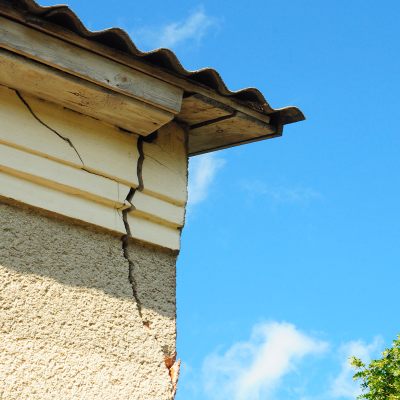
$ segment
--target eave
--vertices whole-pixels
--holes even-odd
[[[63,42],[65,46],[72,46],[86,51],[91,58],[98,56],[109,61],[111,70],[117,64],[121,70],[126,71],[126,67],[132,72],[148,78],[153,77],[159,82],[167,84],[170,94],[176,97],[181,96],[181,109],[175,99],[175,106],[154,103],[148,98],[142,98],[136,94],[82,75],[72,64],[67,68],[54,60],[35,55],[35,46],[17,50],[15,44],[5,43],[4,34],[0,34],[0,45],[3,49],[1,56],[19,58],[19,62],[27,64],[36,71],[40,70],[56,79],[62,79],[91,91],[91,99],[99,96],[98,105],[106,97],[120,103],[126,115],[115,113],[109,116],[93,115],[87,112],[87,106],[82,108],[82,112],[114,124],[128,131],[132,130],[126,118],[138,106],[137,102],[141,102],[147,119],[147,112],[151,116],[150,120],[156,129],[173,118],[180,122],[189,126],[189,155],[195,155],[265,139],[281,136],[284,125],[306,119],[297,107],[288,107],[276,110],[269,106],[259,91],[251,88],[236,92],[229,92],[216,70],[207,71],[208,78],[215,81],[214,85],[200,83],[198,78],[204,69],[192,73],[183,69],[172,52],[166,49],[135,55],[132,50],[123,52],[94,40],[100,34],[87,30],[73,12],[65,6],[41,7],[31,0],[26,0],[17,3],[25,9],[16,8],[15,1],[0,3],[0,16],[23,25],[28,29],[41,32]],[[151,54],[160,56],[160,51],[168,56],[171,64],[176,63],[169,68],[162,67],[148,61]],[[120,37],[127,47],[134,45],[123,31],[114,28],[107,31],[113,33],[115,38]],[[56,94],[60,98],[60,92],[53,92],[59,83],[47,89],[49,99],[44,92],[39,96],[53,102]],[[61,16],[71,22],[68,29],[54,22]],[[64,99],[61,105],[79,111],[71,99]],[[145,135],[152,133],[151,125],[144,128],[134,133]],[[93,104],[92,108],[96,114],[97,105]]]

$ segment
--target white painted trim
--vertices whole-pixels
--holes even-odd
[[[168,248],[174,250],[180,250],[180,238],[181,230],[171,227],[159,224],[148,220],[133,216],[132,214],[128,214],[127,218],[130,229],[133,237],[141,240],[147,242],[157,244],[160,246]]]
[[[121,132],[113,126],[69,110],[64,109],[26,94],[20,98],[14,90],[0,86],[0,195],[29,205],[125,235],[126,231],[122,211],[134,205],[135,209],[128,214],[127,218],[133,238],[179,251],[181,229],[184,223],[184,200],[186,196],[186,168],[187,162],[186,133],[178,124],[172,123],[160,130],[157,140],[153,143],[142,143],[147,145],[142,168],[144,186],[152,188],[156,195],[136,191],[130,205],[126,200],[131,188],[139,188],[137,171],[139,161],[138,136]],[[182,204],[177,205],[175,197],[177,193]],[[155,163],[151,169],[146,156]],[[163,182],[163,186],[158,189],[157,182]]]
[[[126,233],[121,210],[81,197],[44,186],[29,180],[0,171],[0,179],[1,195],[19,202],[53,212],[57,214],[97,226],[125,235]],[[133,238],[154,244],[174,250],[180,250],[180,229],[160,224],[146,219],[140,218],[132,214],[128,214],[127,218]]]
[[[30,111],[13,90],[0,86],[0,143],[21,149],[27,152],[80,168],[84,168],[89,171],[114,180],[130,187],[135,187],[139,185],[136,171],[139,154],[137,147],[138,136],[120,132],[116,127],[69,110],[61,108],[52,104],[22,93],[20,93],[33,112],[47,127],[34,118]],[[63,138],[68,139],[73,147]]]
[[[137,191],[134,195],[132,202],[136,210],[130,212],[131,215],[151,220],[154,222],[169,226],[176,228],[183,227],[184,223],[184,217],[185,211],[184,207],[175,205],[165,201],[145,194]]]
[[[107,206],[103,204],[47,187],[25,179],[5,173],[0,171],[0,194],[5,197],[13,199],[19,202],[23,203],[59,214],[68,217],[79,220],[113,231],[117,232],[122,235],[126,233],[125,227],[121,215],[117,209]]]
[[[107,205],[114,208],[120,208],[124,207],[124,202],[129,192],[130,187],[101,176],[92,174],[86,171],[29,153],[24,151],[0,144],[0,171],[2,171],[56,190],[81,197]]]

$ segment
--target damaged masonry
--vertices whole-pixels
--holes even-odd
[[[124,31],[116,28],[91,33],[67,6],[42,7],[32,0],[0,1],[0,342],[1,398],[110,398],[173,399],[177,389],[180,362],[176,350],[176,261],[180,248],[180,235],[184,225],[187,188],[188,157],[283,135],[283,125],[303,120],[302,112],[293,106],[277,110],[271,108],[259,91],[253,88],[230,92],[216,71],[207,69],[191,72],[184,69],[171,51],[162,49],[147,53],[140,52]]]

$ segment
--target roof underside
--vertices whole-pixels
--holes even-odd
[[[275,137],[282,136],[284,125],[304,120],[304,114],[296,107],[287,107],[279,109],[273,109],[258,89],[254,88],[243,89],[235,92],[229,90],[216,70],[209,68],[192,71],[186,70],[172,51],[165,48],[158,49],[148,52],[143,52],[138,49],[125,31],[119,28],[112,28],[95,32],[88,30],[77,16],[67,5],[41,6],[33,0],[0,0],[0,14],[23,24],[117,62],[166,82],[183,91],[183,97],[181,108],[174,111],[175,119],[189,126],[189,155],[195,155]]]
[[[73,32],[78,35],[84,38],[111,48],[123,53],[137,57],[153,65],[172,72],[211,89],[223,96],[231,98],[265,114],[270,114],[279,111],[283,120],[283,124],[304,120],[305,118],[301,111],[295,107],[288,107],[277,110],[273,109],[268,103],[261,92],[255,88],[248,88],[233,92],[228,89],[220,75],[217,71],[211,68],[206,68],[193,71],[186,70],[172,51],[166,48],[162,48],[147,52],[140,51],[133,42],[125,31],[119,28],[111,28],[94,32],[87,29],[76,14],[66,5],[57,5],[46,7],[41,6],[33,0],[1,0],[2,3],[8,3],[13,7],[26,11],[31,14],[53,24]]]

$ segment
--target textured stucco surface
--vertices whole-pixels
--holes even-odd
[[[136,245],[128,247],[131,257],[147,257],[146,262],[134,261],[138,295],[142,297],[142,316],[149,319],[151,330],[144,326],[129,280],[129,262],[124,258],[120,239],[104,233],[99,233],[5,204],[0,205],[0,399],[171,399],[172,388],[170,376],[164,361],[165,346],[172,352],[175,348],[175,265],[171,257]],[[145,292],[150,289],[163,294],[148,297]],[[158,276],[156,264],[160,266],[162,273]],[[147,272],[152,276],[150,284],[146,277]],[[166,325],[164,335],[162,325]]]
[[[130,271],[130,275],[141,314],[144,323],[154,335],[161,346],[165,356],[170,360],[174,360],[176,349],[175,347],[176,341],[176,262],[177,256],[154,248],[150,246],[142,246],[135,243],[129,243],[126,249],[126,253],[131,266]]]

